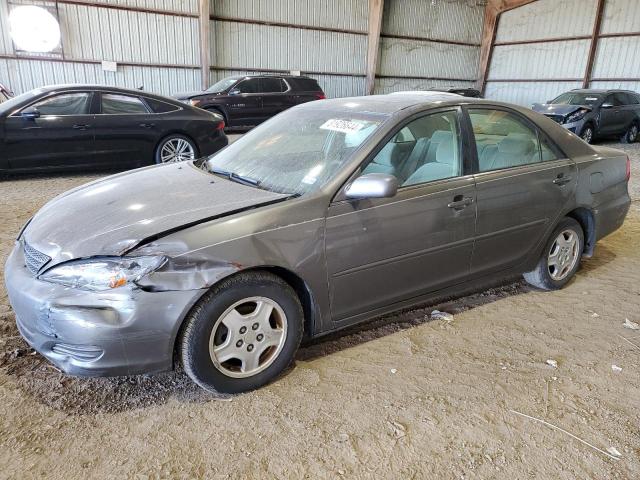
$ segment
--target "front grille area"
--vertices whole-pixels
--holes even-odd
[[[544,115],[551,119],[555,121],[557,123],[562,124],[564,119],[564,116],[560,115],[554,115],[550,114],[548,115]]]
[[[36,275],[39,270],[51,260],[50,257],[32,247],[24,241],[24,254],[25,264],[27,268],[31,274]]]

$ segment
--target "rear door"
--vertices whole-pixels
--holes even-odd
[[[149,164],[153,162],[154,149],[162,135],[162,128],[155,115],[140,97],[133,95],[116,92],[103,91],[98,93],[98,105],[95,118],[96,160],[103,165],[115,166]]]
[[[387,141],[382,143],[370,160],[361,170],[361,174],[382,173],[376,165],[386,165],[390,167],[385,173],[396,175],[401,185],[396,196],[389,198],[335,201],[329,208],[326,223],[326,258],[330,284],[332,317],[338,324],[345,325],[357,320],[357,316],[461,282],[468,274],[472,250],[475,224],[475,190],[473,176],[465,174],[458,110],[452,109],[415,117],[407,123],[398,126],[398,130]],[[397,152],[397,134],[406,126],[415,138],[415,151]],[[440,143],[433,161],[428,160],[428,146],[438,131],[449,134],[447,140]],[[393,161],[381,157],[394,156]]]
[[[228,111],[231,122],[234,126],[249,126],[256,125],[262,121],[265,117],[263,111],[263,96],[261,78],[250,78],[241,81],[229,91]]]
[[[94,134],[94,118],[90,111],[93,94],[87,91],[77,91],[50,95],[33,103],[5,119],[5,137],[6,151],[9,167],[13,169],[51,167],[67,167],[84,165],[93,163],[92,155],[95,149]],[[23,115],[27,110],[38,116],[30,119]]]
[[[523,263],[540,242],[544,241],[574,195],[577,183],[577,175],[575,163],[564,155],[534,124],[518,113],[506,108],[485,106],[467,108],[476,146],[477,162],[475,179],[477,195],[477,217],[475,245],[471,267],[471,276],[479,276],[509,269]]]

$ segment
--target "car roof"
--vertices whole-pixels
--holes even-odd
[[[322,100],[315,102],[310,102],[299,105],[298,109],[305,108],[314,109],[321,105],[335,110],[356,111],[362,113],[384,114],[389,115],[402,110],[416,106],[435,107],[439,106],[456,105],[462,103],[486,103],[497,104],[497,102],[487,102],[482,100],[444,92],[421,91],[413,92],[395,92],[391,94],[339,98]]]
[[[585,93],[613,93],[617,92],[632,93],[637,93],[631,90],[621,89],[573,89],[572,92]]]

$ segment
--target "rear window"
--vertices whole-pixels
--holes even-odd
[[[286,87],[282,79],[274,77],[268,77],[262,79],[262,91],[266,93],[280,93],[285,91]]]
[[[287,78],[287,82],[291,85],[292,89],[299,91],[322,92],[321,88],[316,80],[310,78],[296,77]]]
[[[174,111],[177,111],[180,107],[161,101],[154,99],[145,97],[144,99],[147,104],[152,110],[155,113],[166,113]]]

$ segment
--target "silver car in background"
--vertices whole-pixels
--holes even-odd
[[[98,180],[65,193],[47,203],[21,231],[5,266],[6,286],[20,332],[30,345],[67,373],[75,375],[126,375],[170,370],[177,359],[197,385],[229,394],[257,388],[274,379],[292,363],[301,341],[330,333],[397,309],[481,287],[519,273],[540,289],[559,289],[571,280],[583,255],[592,255],[597,241],[621,226],[628,210],[629,160],[623,152],[590,146],[549,119],[530,110],[510,105],[449,95],[401,94],[309,102],[281,113],[208,159],[148,167]]]

